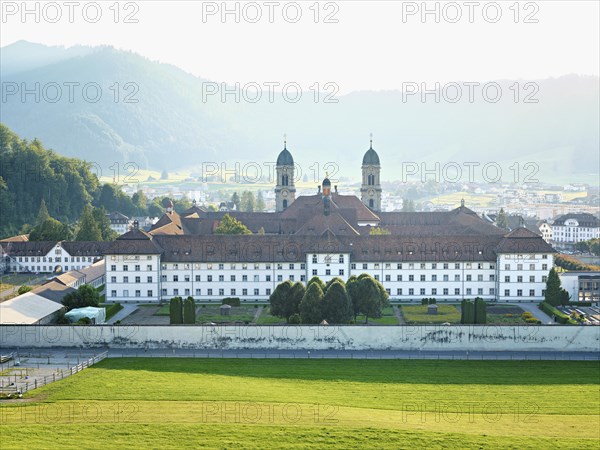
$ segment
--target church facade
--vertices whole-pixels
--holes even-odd
[[[175,296],[191,296],[202,302],[219,302],[225,297],[238,297],[243,301],[265,301],[278,284],[286,280],[306,282],[314,275],[326,281],[336,277],[344,279],[367,272],[383,284],[392,300],[407,301],[433,296],[440,302],[481,297],[488,301],[509,302],[538,302],[543,299],[547,275],[553,264],[554,249],[539,236],[522,227],[508,233],[488,223],[463,204],[452,211],[436,212],[381,212],[380,158],[371,145],[362,159],[361,197],[340,194],[327,177],[313,194],[296,197],[294,182],[294,159],[285,144],[276,164],[276,211],[268,213],[229,212],[252,231],[253,235],[219,235],[214,233],[225,213],[208,211],[195,205],[180,215],[170,208],[148,233],[135,228],[117,239],[106,250],[106,299],[110,302],[164,302]],[[385,233],[372,234],[375,228]]]

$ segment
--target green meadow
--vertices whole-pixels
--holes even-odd
[[[123,358],[106,360],[71,377],[28,393],[20,403],[1,402],[0,407],[0,434],[3,448],[309,448],[508,448],[531,449],[551,448],[596,449],[600,438],[599,362],[594,361],[465,361],[380,360]]]

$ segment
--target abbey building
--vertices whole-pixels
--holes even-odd
[[[238,297],[244,301],[266,300],[278,284],[286,280],[305,282],[313,276],[320,276],[325,282],[336,276],[345,279],[353,275],[370,274],[384,285],[392,300],[418,300],[424,297],[435,297],[439,302],[481,297],[488,301],[511,302],[538,302],[543,299],[547,275],[553,264],[554,249],[539,236],[522,227],[508,233],[486,222],[463,204],[453,210],[444,212],[381,212],[380,158],[371,145],[362,159],[361,197],[340,194],[327,177],[312,195],[296,196],[293,154],[284,146],[276,161],[276,212],[228,212],[252,230],[253,235],[219,235],[214,233],[225,213],[208,211],[196,205],[180,215],[169,206],[163,217],[147,232],[135,228],[120,237],[105,250],[107,302],[162,302],[176,296],[193,296],[198,302],[220,301],[225,297]]]

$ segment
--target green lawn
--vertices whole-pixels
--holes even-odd
[[[113,317],[116,313],[123,309],[123,307],[120,303],[102,304],[102,303],[98,306],[106,308],[106,320],[108,320]]]
[[[252,322],[257,309],[252,305],[242,305],[239,307],[231,307],[229,316],[222,316],[220,313],[220,305],[205,305],[197,309],[196,322],[201,324],[206,322],[221,323],[228,323],[241,321],[242,322]]]
[[[14,287],[19,287],[25,284],[29,281],[35,279],[41,275],[27,274],[11,274],[0,277],[0,292],[10,289]]]
[[[369,324],[387,325],[398,325],[398,320],[395,314],[392,306],[387,306],[389,307],[384,308],[382,312],[382,317],[378,318],[369,318],[368,321]],[[360,325],[364,324],[365,320],[365,315],[358,315],[356,319],[356,324]]]
[[[505,448],[536,449],[550,448],[595,449],[600,435],[598,424],[600,401],[598,396],[600,368],[598,362],[528,361],[311,360],[126,358],[106,360],[73,376],[26,394],[30,402],[18,404],[0,403],[2,448],[298,448]]]
[[[458,307],[454,305],[448,305],[438,304],[438,315],[432,315],[428,314],[428,305],[405,305],[401,306],[402,312],[407,323],[412,324],[443,323],[460,323],[460,312]]]
[[[257,325],[265,325],[282,324],[286,324],[286,320],[281,318],[270,315],[270,307],[264,307],[261,314],[256,322]]]

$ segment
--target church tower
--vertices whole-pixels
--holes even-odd
[[[379,156],[372,147],[372,136],[371,134],[370,148],[363,156],[362,167],[361,201],[373,211],[381,211],[381,197],[382,191],[380,183],[380,172],[381,168],[380,163]]]
[[[275,190],[276,206],[276,211],[279,212],[284,211],[295,199],[295,195],[296,191],[294,181],[294,161],[292,155],[287,149],[287,143],[284,139],[284,148],[279,155],[276,164],[276,186]]]

